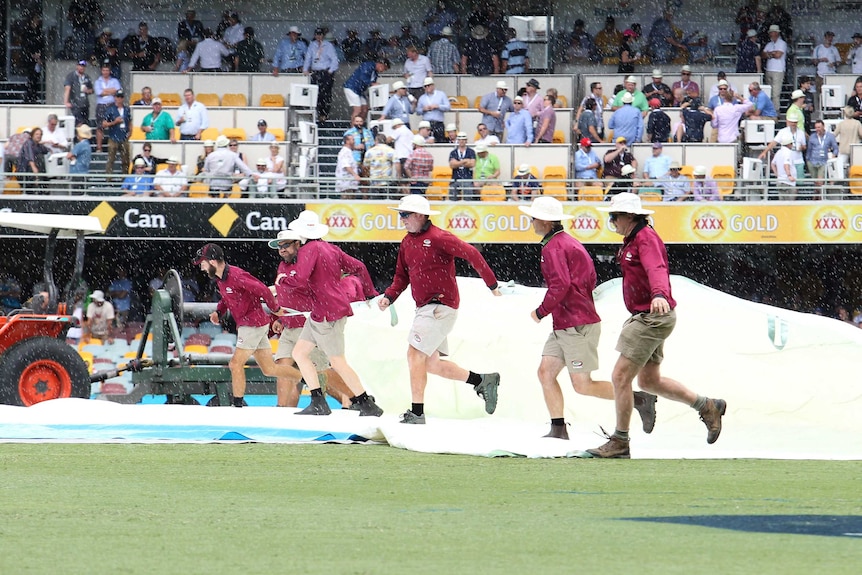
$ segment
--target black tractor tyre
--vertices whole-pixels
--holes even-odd
[[[90,377],[86,362],[79,356],[75,350],[63,341],[49,337],[35,337],[20,342],[9,348],[0,358],[0,403],[21,406],[29,406],[46,400],[69,397],[89,398],[91,391]]]

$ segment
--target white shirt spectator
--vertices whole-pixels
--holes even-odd
[[[353,150],[344,145],[340,150],[338,156],[335,174],[336,178],[336,192],[355,191],[359,188],[359,182],[354,176],[358,171],[358,166],[353,154]]]
[[[168,167],[156,173],[153,182],[155,195],[176,196],[181,195],[184,190],[188,188],[188,179],[179,165],[176,172],[171,172]]]
[[[773,52],[775,51],[782,52],[782,56],[778,58],[767,58],[766,63],[765,70],[771,72],[785,72],[786,68],[786,60],[788,47],[785,41],[779,37],[776,41],[767,43],[764,47],[763,51],[767,53]]]
[[[64,152],[69,150],[68,140],[67,139],[64,131],[58,124],[55,130],[52,132],[46,124],[43,128],[42,144],[48,147],[52,153]]]
[[[495,146],[501,143],[499,139],[495,134],[489,134],[482,138],[476,139],[474,143],[477,144],[484,144],[487,146]]]
[[[188,136],[194,136],[199,132],[209,127],[207,110],[206,106],[195,100],[190,106],[184,102],[178,109],[174,117],[175,124],[184,116],[185,120],[180,126],[180,134]]]
[[[423,83],[425,78],[431,76],[433,72],[431,62],[427,56],[419,54],[415,61],[407,58],[404,64],[404,75],[407,79],[407,88],[423,88]]]
[[[193,69],[199,62],[202,69],[220,69],[222,64],[222,58],[230,55],[231,53],[223,44],[211,38],[206,38],[197,45],[188,64],[188,70]]]
[[[413,139],[414,135],[412,131],[402,124],[397,127],[393,132],[394,142],[393,146],[395,151],[395,158],[399,160],[403,158],[408,158],[412,152],[413,146]]]

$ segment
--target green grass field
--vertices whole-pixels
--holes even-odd
[[[862,564],[862,538],[759,533],[655,522],[629,521],[621,518],[726,515],[862,515],[862,463],[806,461],[631,461],[499,459],[421,454],[379,446],[302,445],[126,445],[1,444],[0,453],[0,574],[215,574],[317,573],[321,574],[450,573],[706,573],[857,574]]]

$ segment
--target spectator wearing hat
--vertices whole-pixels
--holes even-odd
[[[390,65],[389,61],[384,58],[378,58],[377,60],[364,62],[358,67],[343,85],[344,94],[348,104],[351,108],[351,117],[361,116],[363,119],[368,115],[368,102],[366,96],[369,87],[377,84],[378,75],[389,69]]]
[[[816,65],[816,92],[819,96],[826,75],[836,73],[837,67],[841,60],[838,50],[833,44],[835,34],[831,31],[826,31],[822,43],[815,46],[812,56],[813,61]]]
[[[339,63],[336,51],[332,43],[325,40],[325,31],[322,27],[314,30],[314,40],[310,43],[306,52],[303,67],[303,74],[310,76],[311,82],[319,87],[317,109],[318,119],[321,123],[329,117],[332,99],[332,90],[334,83],[334,74],[338,71]]]
[[[218,72],[222,71],[222,59],[227,58],[231,56],[231,52],[225,45],[214,38],[212,30],[208,29],[204,29],[204,39],[198,43],[193,52],[187,67],[182,73],[188,73],[194,70],[199,64],[201,72]]]
[[[691,196],[694,201],[716,201],[720,200],[717,184],[712,178],[707,178],[707,168],[703,165],[696,165],[693,170],[693,180],[691,186],[692,194]]]
[[[221,134],[215,141],[215,150],[206,156],[202,172],[205,176],[205,180],[209,183],[210,191],[217,193],[225,193],[230,191],[234,182],[235,174],[239,172],[248,177],[256,180],[256,176],[235,151],[229,149],[230,140]]]
[[[193,49],[196,44],[204,38],[204,27],[201,21],[196,18],[196,11],[190,9],[185,11],[185,18],[177,24],[177,42],[185,40],[189,46]]]
[[[668,172],[657,185],[662,192],[662,201],[685,201],[691,199],[691,180],[686,176],[681,173],[681,168],[680,163],[676,161],[671,161]]]
[[[199,155],[196,161],[196,174],[200,174],[203,170],[206,159],[214,150],[215,145],[213,140],[208,140],[203,141],[203,153]]]
[[[119,49],[119,40],[112,37],[112,30],[108,27],[104,27],[96,40],[93,57],[96,62],[109,64],[111,68],[111,75],[119,80],[122,78],[122,70]]]
[[[92,132],[88,125],[83,124],[76,127],[77,142],[67,154],[67,157],[70,161],[69,174],[85,174],[89,173],[90,164],[92,156],[92,148],[91,144]],[[73,180],[73,185],[77,183]]]
[[[781,29],[778,24],[773,24],[768,27],[769,40],[763,48],[762,55],[762,59],[765,60],[765,68],[764,77],[765,81],[771,88],[771,99],[776,110],[780,108],[780,97],[786,69],[786,60],[788,49],[787,43],[781,37]]]
[[[639,110],[632,105],[634,99],[631,93],[624,92],[621,100],[622,106],[614,111],[608,123],[608,128],[614,131],[614,135],[618,137],[623,137],[628,143],[636,143],[641,141],[643,135],[644,127],[643,117]]]
[[[138,197],[152,195],[153,187],[153,175],[146,172],[147,164],[142,158],[137,158],[134,162],[133,169],[133,173],[124,177],[121,188],[125,193],[122,195]]]
[[[422,117],[423,120],[429,122],[431,126],[431,130],[435,140],[441,142],[445,141],[444,122],[444,113],[449,111],[451,107],[449,100],[445,93],[436,89],[433,78],[425,78],[424,83],[425,92],[419,99],[416,106],[416,114]]]
[[[805,97],[806,99],[805,92],[801,89],[797,89],[792,92],[790,99],[791,103],[786,111],[785,115],[788,119],[792,118],[796,120],[799,125],[804,129],[805,117],[804,111]]]
[[[728,91],[735,92],[735,91],[731,89],[729,83],[724,79],[720,79],[715,87],[715,95],[710,96],[707,107],[714,111],[717,107],[726,103],[724,96]]]
[[[778,150],[774,155],[770,164],[771,169],[776,178],[776,188],[777,198],[782,201],[791,201],[796,199],[798,177],[793,158],[793,148],[795,144],[793,136],[786,133],[780,133],[776,135],[776,142],[779,146]]]
[[[308,47],[304,42],[300,40],[300,29],[296,26],[291,26],[287,34],[279,43],[272,61],[272,74],[277,77],[280,73],[301,73],[303,69],[303,65]]]
[[[419,194],[424,195],[428,186],[434,162],[433,156],[425,149],[426,144],[424,139],[420,135],[415,135],[412,142],[413,148],[411,153],[404,164],[404,173],[410,184],[410,194]]]
[[[459,201],[470,197],[473,184],[473,172],[476,162],[476,155],[475,151],[467,146],[467,134],[463,132],[459,132],[457,136],[457,141],[456,148],[451,151],[449,157],[449,165],[452,170],[452,175],[450,184],[449,199],[455,201]]]
[[[614,179],[612,183],[608,188],[605,195],[605,199],[609,199],[613,196],[621,193],[630,192],[638,193],[635,191],[636,185],[633,180],[636,173],[636,168],[630,164],[625,164],[621,167],[619,177]]]
[[[436,140],[431,131],[431,123],[425,120],[419,122],[417,129],[417,134],[421,136],[426,140],[426,144],[432,144],[436,142]]]
[[[672,90],[674,94],[678,90],[680,90],[684,97],[695,98],[700,98],[701,91],[699,84],[691,79],[692,74],[690,66],[686,65],[683,65],[680,72],[681,79],[679,81],[672,83]]]
[[[509,191],[509,201],[529,201],[541,195],[541,188],[539,180],[533,175],[531,165],[526,163],[519,166],[514,177],[513,177]]]
[[[617,73],[633,73],[635,70],[636,55],[630,44],[630,40],[636,35],[631,29],[627,29],[622,33],[622,38],[618,50],[619,63]]]
[[[500,165],[499,158],[494,154],[490,153],[489,148],[486,144],[480,143],[474,146],[476,157],[473,171],[475,184],[472,199],[478,199],[479,195],[479,190],[487,185],[499,183],[500,173]]]
[[[142,121],[141,127],[145,135],[145,140],[168,140],[172,143],[176,142],[174,121],[168,113],[163,111],[162,106],[162,102],[160,98],[154,98],[152,101],[152,112],[146,115]]]
[[[807,149],[808,141],[807,135],[801,126],[798,117],[787,117],[787,125],[776,132],[775,137],[758,156],[759,159],[764,159],[773,148],[783,146],[782,142],[786,139],[791,140],[790,155],[795,171],[796,180],[803,180],[805,176],[805,153]]]
[[[598,156],[592,148],[592,141],[587,138],[582,138],[579,142],[579,147],[575,154],[574,162],[575,174],[576,179],[586,181],[598,179],[598,170],[602,166],[601,161]]]
[[[200,140],[202,131],[209,127],[208,115],[206,106],[195,99],[194,91],[190,89],[186,89],[183,94],[184,100],[183,104],[179,107],[174,116],[174,122],[180,129],[180,140]]]
[[[487,76],[500,73],[500,59],[491,41],[488,37],[489,31],[486,26],[478,24],[471,27],[470,37],[466,40],[461,57],[461,68],[465,73],[477,76]]]
[[[189,188],[188,180],[184,172],[180,168],[178,156],[170,156],[167,160],[167,166],[157,173],[153,181],[153,188],[157,195],[165,197],[181,197]]]
[[[452,41],[454,34],[452,28],[448,27],[443,27],[441,36],[429,45],[428,56],[431,62],[432,68],[437,74],[457,74],[462,72],[461,65],[461,56],[458,49]]]
[[[713,111],[703,105],[698,97],[693,99],[688,99],[681,104],[682,123],[679,125],[674,133],[674,141],[679,142],[703,142],[704,138],[704,127],[706,123],[711,121],[713,117]]]
[[[426,78],[433,77],[433,68],[430,60],[427,56],[420,54],[416,45],[410,45],[406,47],[406,57],[403,67],[403,78],[405,79],[408,93],[416,99],[420,98],[424,93],[424,81]]]
[[[671,158],[663,153],[663,145],[659,140],[652,143],[652,155],[645,161],[643,171],[643,179],[651,179],[656,180],[664,178],[669,172],[671,162]]]
[[[556,101],[555,97],[551,95],[545,95],[543,102],[543,108],[540,114],[537,118],[536,131],[534,142],[539,143],[553,143],[553,139],[555,131],[556,121],[556,111],[554,105]]]
[[[89,95],[94,93],[94,86],[92,80],[85,74],[87,63],[85,60],[78,61],[74,70],[68,73],[64,81],[64,106],[68,113],[74,116],[76,125],[85,124],[89,123],[90,109]]]
[[[409,128],[409,124],[410,116],[415,109],[417,99],[408,93],[406,85],[401,81],[397,81],[392,84],[393,93],[388,100],[381,113],[380,120],[393,119],[397,118],[401,119],[403,124]]]
[[[736,143],[739,138],[739,124],[744,115],[753,108],[753,103],[746,99],[741,95],[732,93],[728,91],[721,96],[724,103],[713,110],[711,124],[712,128],[717,131],[717,142],[722,143]]]
[[[759,82],[753,82],[748,86],[749,96],[749,101],[752,101],[753,106],[748,115],[749,118],[755,120],[777,120],[777,112],[773,106],[771,98],[764,93]]]
[[[649,107],[648,102],[643,92],[637,88],[637,78],[634,76],[629,76],[624,79],[623,89],[615,94],[611,107],[612,110],[616,110],[623,106],[623,98],[627,92],[632,98],[631,104],[636,108],[644,115],[649,111]]]
[[[389,208],[398,212],[399,218],[407,233],[400,244],[393,281],[377,304],[384,311],[410,286],[416,309],[407,354],[411,382],[412,408],[402,415],[401,424],[425,424],[424,395],[428,373],[472,385],[478,396],[484,399],[485,409],[488,414],[494,413],[497,403],[497,391],[500,380],[499,373],[480,374],[464,369],[453,362],[441,360],[449,353],[447,338],[454,326],[461,301],[455,274],[455,258],[463,259],[475,269],[495,297],[501,295],[496,277],[479,251],[450,232],[438,228],[429,219],[440,212],[431,209],[427,199],[417,194],[403,197],[397,207]]]
[[[591,98],[585,98],[582,109],[580,110],[574,126],[575,133],[582,138],[586,138],[594,142],[600,142],[602,139],[599,130],[599,124],[598,119],[602,113],[596,111],[596,101]]]
[[[620,178],[623,166],[629,165],[637,169],[638,163],[631,152],[625,137],[619,136],[616,138],[614,147],[606,152],[603,158],[603,179],[610,180]]]
[[[500,58],[502,62],[502,73],[511,75],[525,74],[529,72],[530,61],[528,55],[528,47],[526,43],[518,39],[516,30],[513,28],[508,28],[507,33],[507,41],[501,54]]]
[[[243,27],[243,38],[236,45],[233,60],[233,69],[238,72],[249,73],[255,73],[260,72],[260,66],[265,60],[265,54],[262,44],[255,39],[255,32],[254,28],[250,26]]]
[[[370,182],[370,190],[372,199],[380,199],[388,197],[397,175],[395,168],[396,163],[400,166],[400,162],[396,162],[395,151],[388,143],[387,136],[380,132],[376,137],[374,146],[369,149],[364,156],[363,163]]]
[[[610,58],[618,56],[618,51],[623,39],[623,35],[616,27],[615,18],[607,15],[604,26],[595,36],[595,45],[598,59]]]
[[[525,92],[521,95],[524,108],[529,113],[533,120],[537,119],[543,108],[543,97],[537,92],[540,88],[539,82],[535,78],[531,78],[524,87]]]
[[[241,189],[251,198],[276,198],[283,189],[286,184],[284,180],[283,175],[270,171],[267,166],[268,162],[267,158],[259,158],[256,163],[255,180],[243,179],[240,183]]]
[[[497,82],[494,92],[489,93],[482,97],[478,109],[482,116],[482,122],[487,128],[489,133],[502,140],[505,126],[505,118],[507,114],[515,111],[511,98],[507,95],[508,85],[506,81],[501,80]]]
[[[83,327],[82,341],[88,343],[94,337],[108,344],[113,344],[114,340],[114,328],[113,324],[115,317],[114,307],[110,302],[106,301],[104,292],[101,290],[95,290],[91,296],[91,301],[88,305],[84,316]]]
[[[658,143],[670,141],[671,123],[670,117],[661,109],[661,101],[657,98],[652,98],[649,103],[651,110],[646,123],[646,136],[645,141]]]
[[[736,73],[762,73],[762,67],[761,49],[757,37],[757,32],[754,28],[750,28],[745,34],[743,38],[738,44],[736,50],[737,59],[736,62]]]
[[[673,96],[671,88],[667,84],[663,83],[663,75],[660,69],[654,69],[652,72],[652,82],[643,88],[643,92],[648,101],[654,98],[660,99],[661,106],[666,107],[673,105]]]
[[[103,124],[107,110],[115,101],[114,95],[118,92],[122,90],[119,80],[111,76],[111,70],[109,65],[105,64],[100,67],[101,75],[97,78],[93,84],[93,90],[96,96],[96,150],[101,152],[104,135],[104,131]]]
[[[506,129],[506,144],[523,145],[529,147],[533,140],[533,122],[529,113],[524,106],[524,99],[520,96],[516,96],[513,100],[513,112],[509,114],[505,121]]]
[[[848,51],[846,59],[846,63],[851,66],[851,71],[853,74],[862,75],[862,33],[857,32],[852,35],[853,44]]]
[[[118,90],[114,95],[114,103],[106,110],[102,126],[106,133],[108,140],[108,152],[105,170],[106,174],[112,174],[117,151],[120,155],[121,167],[121,173],[128,174],[131,156],[130,151],[129,136],[131,129],[131,114],[130,107],[126,105],[123,90]]]
[[[446,142],[453,144],[455,144],[457,140],[457,133],[458,131],[456,123],[448,123],[445,128]]]
[[[711,86],[709,93],[709,101],[711,102],[713,97],[718,95],[719,89],[720,86],[724,86],[728,89],[733,92],[737,92],[736,87],[731,84],[727,79],[727,74],[723,71],[718,71],[716,78],[716,83]]]
[[[265,119],[259,119],[257,123],[258,132],[248,138],[248,141],[253,142],[272,142],[276,141],[276,137],[271,133],[267,131],[268,127],[267,123]]]
[[[408,192],[404,175],[404,167],[414,148],[413,144],[414,138],[413,132],[404,123],[399,117],[392,121],[392,146],[394,150],[395,163],[394,168],[394,177],[397,181],[401,182],[404,193]]]

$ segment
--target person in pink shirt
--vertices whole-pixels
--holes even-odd
[[[313,349],[318,348],[327,356],[332,367],[341,377],[352,394],[350,403],[360,412],[360,416],[380,416],[384,412],[365,391],[357,374],[345,359],[344,330],[347,318],[353,314],[349,299],[341,284],[341,277],[345,273],[358,276],[362,281],[365,299],[369,299],[378,295],[365,265],[358,260],[349,256],[336,246],[321,239],[328,233],[330,227],[321,223],[317,214],[306,209],[287,227],[298,234],[303,245],[298,252],[295,268],[286,275],[279,275],[276,280],[276,288],[282,284],[288,289],[307,289],[311,295],[311,310],[293,350],[292,355],[311,393],[311,404],[297,414],[306,415],[329,415],[331,411],[324,396],[317,377],[317,370],[311,356]]]
[[[241,268],[226,263],[223,248],[211,242],[197,251],[193,263],[215,280],[221,297],[216,309],[210,316],[210,321],[217,325],[229,310],[237,326],[237,341],[235,350],[229,364],[232,379],[233,407],[243,407],[246,384],[245,367],[249,358],[253,356],[264,375],[292,379],[295,384],[300,378],[300,373],[289,365],[276,365],[273,359],[271,345],[268,338],[270,323],[269,316],[261,305],[261,299],[277,316],[286,313],[279,306],[274,295],[264,283]]]
[[[486,413],[491,414],[495,412],[500,373],[479,374],[465,369],[450,361],[441,360],[448,354],[447,337],[454,327],[460,302],[455,272],[455,257],[464,259],[477,271],[495,296],[501,296],[495,275],[477,249],[449,232],[434,226],[428,217],[441,213],[431,209],[427,198],[419,195],[409,195],[402,198],[398,206],[390,209],[396,210],[408,233],[400,244],[393,281],[377,304],[384,311],[410,286],[417,309],[409,335],[407,356],[410,375],[412,402],[411,409],[402,415],[401,424],[425,424],[424,395],[428,373],[456,381],[463,381],[473,386],[477,394],[484,399]]]
[[[739,124],[741,119],[747,112],[753,108],[754,103],[729,90],[724,93],[723,97],[726,104],[717,106],[713,113],[713,117],[711,121],[712,127],[717,130],[717,141],[720,143],[736,143],[739,138]]]
[[[721,199],[716,181],[707,177],[707,168],[703,165],[696,165],[693,170],[693,180],[691,184],[691,196],[694,201],[717,201]]]
[[[711,399],[697,394],[679,382],[661,375],[660,368],[664,353],[663,342],[672,333],[676,322],[675,301],[672,297],[666,247],[646,217],[654,212],[643,208],[639,195],[625,192],[614,196],[608,207],[599,207],[600,211],[609,212],[609,227],[625,238],[616,258],[621,268],[623,300],[631,316],[624,324],[616,348],[620,354],[612,373],[617,418],[615,431],[601,447],[586,450],[595,458],[630,458],[629,426],[633,404],[632,383],[637,376],[640,389],[668,399],[684,403],[697,410],[708,431],[707,441],[710,445],[718,439],[722,426],[722,418],[726,410],[726,401],[719,399]]]
[[[563,229],[562,221],[574,217],[564,213],[561,201],[549,196],[540,196],[532,200],[531,206],[520,206],[520,210],[532,218],[533,230],[542,237],[541,269],[547,288],[543,301],[530,315],[537,324],[548,315],[552,316],[553,329],[543,349],[538,375],[551,419],[551,430],[545,437],[569,440],[564,418],[564,399],[557,377],[565,366],[576,393],[610,400],[614,400],[614,389],[610,381],[594,381],[590,373],[598,368],[598,346],[601,330],[601,319],[596,311],[592,293],[596,286],[596,272],[592,259],[582,244]],[[634,404],[642,419],[644,431],[649,434],[654,427],[656,396],[639,391],[634,393]]]
[[[280,334],[275,357],[276,363],[295,366],[292,353],[306,322],[305,314],[295,313],[274,318],[271,331]],[[333,397],[344,406],[350,406],[350,398],[352,394],[336,371],[332,369],[326,356],[318,347],[312,351],[311,358],[318,372],[318,379],[324,392]],[[283,230],[278,233],[277,238],[269,242],[270,247],[277,250],[281,258],[276,277],[289,276],[296,266],[296,259],[301,242],[300,237],[295,231]],[[279,305],[294,312],[309,312],[312,307],[312,297],[311,290],[306,288],[289,289],[282,283],[273,286]],[[302,384],[290,378],[278,378],[277,383],[277,407],[297,407]],[[341,281],[354,280],[359,285],[358,295],[351,296],[351,302],[356,298],[364,300],[361,283],[355,276],[347,276]],[[351,282],[351,291],[355,288]]]

